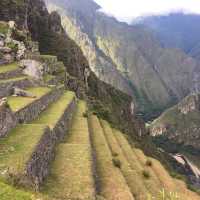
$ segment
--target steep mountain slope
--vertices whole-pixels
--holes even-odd
[[[135,118],[134,103],[130,97],[96,78],[94,74],[89,71],[87,62],[80,50],[67,36],[61,27],[59,15],[54,12],[49,15],[42,1],[38,0],[26,1],[6,1],[0,1],[0,9],[3,14],[1,20],[9,20],[9,16],[19,24],[20,30],[10,21],[0,23],[0,39],[1,43],[0,66],[0,122],[0,200],[7,200],[62,200],[76,199],[83,200],[96,200],[105,199],[110,200],[123,199],[138,200],[157,197],[157,199],[179,198],[186,200],[200,200],[199,195],[187,189],[185,183],[172,178],[159,161],[145,155],[141,150],[130,144],[134,137],[143,140],[143,122]],[[42,52],[53,54],[55,48],[55,53],[65,63],[68,74],[65,80],[67,86],[62,85],[63,63],[59,62],[56,56],[50,55],[41,55],[38,49],[38,43],[31,40],[31,33],[33,39],[38,39]],[[22,57],[17,57],[21,51],[20,47],[23,43],[25,48]],[[125,130],[129,135],[128,139],[117,127]],[[52,86],[49,76],[58,79]],[[57,41],[62,41],[63,48],[59,48],[61,44],[55,42],[55,37]],[[29,74],[25,74],[27,68],[31,67]],[[29,66],[21,65],[27,61]],[[21,4],[23,9],[18,12]],[[38,79],[32,75],[39,75]],[[40,62],[40,67],[35,63]],[[67,46],[71,49],[66,51]],[[14,6],[14,17],[12,8]],[[45,31],[39,30],[43,27]],[[138,187],[135,181],[139,182]],[[138,144],[136,140],[133,141]]]
[[[162,45],[166,47],[175,48],[179,48],[183,50],[190,55],[195,58],[200,59],[200,52],[199,50],[200,42],[199,36],[200,32],[200,28],[196,25],[198,24],[200,19],[200,15],[191,14],[177,13],[173,13],[165,16],[155,16],[143,18],[139,20],[139,23],[151,28],[154,32],[155,30],[156,37],[160,40]]]
[[[180,172],[186,174],[188,182],[192,183],[194,187],[199,188],[200,182],[199,173],[200,165],[199,161],[200,145],[199,146],[200,140],[200,94],[192,94],[183,99],[180,103],[173,107],[165,111],[159,118],[152,122],[149,128],[150,130],[150,134],[153,136],[153,140],[158,147],[161,148],[170,155],[172,160],[175,160],[174,168]]]
[[[0,12],[1,20],[14,20],[18,23],[19,28],[23,30],[27,28],[31,31],[27,33],[30,38],[31,34],[32,39],[38,41],[41,53],[46,54],[56,55],[60,61],[63,61],[66,67],[67,75],[66,87],[76,92],[77,96],[88,100],[92,109],[98,114],[124,129],[133,132],[132,131],[138,128],[144,129],[143,123],[139,120],[135,120],[134,111],[134,106],[135,102],[133,102],[132,98],[122,92],[99,80],[88,68],[89,65],[80,48],[74,41],[70,39],[61,26],[60,16],[54,12],[49,14],[43,1],[39,0],[30,1],[26,0],[10,1],[4,0],[0,2]],[[34,59],[38,59],[37,56],[33,56]]]
[[[49,11],[57,10],[61,14],[63,26],[71,38],[73,38],[83,51],[89,62],[91,68],[99,78],[132,95],[137,101],[141,112],[148,111],[154,111],[167,106],[184,97],[193,89],[193,72],[199,67],[196,61],[179,50],[175,49],[163,49],[150,31],[144,27],[138,26],[130,26],[124,23],[120,23],[113,18],[106,15],[98,11],[99,6],[91,0],[47,0],[47,4]]]
[[[182,144],[186,146],[192,146],[197,149],[200,149],[199,143],[200,127],[200,95],[198,94],[193,94],[189,96],[188,96],[184,99],[177,105],[166,111],[157,119],[152,123],[151,128],[151,135],[156,136],[157,136],[161,135],[166,136],[172,141]]]

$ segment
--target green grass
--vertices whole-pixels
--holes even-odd
[[[8,28],[9,28],[7,23],[0,21],[0,33],[5,34],[7,34],[8,30]]]
[[[99,121],[97,117],[93,115],[89,117],[89,122],[91,134],[92,141],[96,157],[96,162],[98,178],[98,182],[100,187],[99,195],[103,196],[104,198],[108,200],[115,199],[132,200],[134,199],[128,186],[119,168],[118,168],[113,165],[112,158],[112,154],[108,145],[102,129]]]
[[[69,135],[66,136],[66,140],[65,144],[61,144],[58,148],[56,154],[56,158],[52,166],[51,171],[51,175],[48,179],[43,190],[50,198],[67,199],[79,199],[90,200],[94,195],[95,190],[93,177],[92,166],[92,156],[87,119],[83,117],[83,113],[86,112],[86,105],[83,101],[79,101],[75,114],[73,118],[72,125]]]
[[[18,62],[17,64],[16,62],[11,64],[5,65],[0,66],[0,74],[3,73],[4,73],[17,70],[19,67]]]
[[[6,184],[0,182],[0,199],[3,200],[36,200],[36,198],[31,194],[27,192],[20,190],[16,189],[13,187]]]
[[[15,82],[24,80],[28,80],[30,78],[26,76],[20,76],[22,77],[12,78],[13,79],[0,80],[0,84],[3,84],[11,82]]]
[[[41,114],[33,123],[36,124],[45,124],[49,126],[51,128],[53,128],[64,113],[64,112],[68,106],[75,97],[75,94],[72,92],[68,92],[70,91],[66,92],[61,96],[57,102],[50,105],[47,110],[46,110],[42,113]]]
[[[142,178],[141,179],[141,174],[138,174],[136,170],[131,168],[129,161],[129,158],[127,159],[115,136],[114,131],[115,130],[112,130],[109,124],[105,121],[101,120],[101,124],[104,131],[104,133],[110,148],[113,156],[113,160],[115,163],[118,159],[120,162],[120,169],[123,175],[124,176],[129,187],[136,200],[146,200],[147,196],[147,195],[149,192],[145,186],[145,184]]]
[[[45,125],[34,125],[30,124],[32,125],[21,125],[13,129],[9,134],[9,136],[0,140],[0,173],[1,175],[3,179],[9,177],[6,177],[2,176],[3,172],[7,169],[9,173],[18,175],[16,174],[22,173],[28,160],[33,152],[33,151],[40,140],[45,131],[46,127]]]
[[[55,76],[47,74],[43,77],[43,80],[46,82],[48,82],[54,79],[55,77]]]
[[[31,94],[36,96],[36,98],[24,97],[16,97],[12,96],[8,97],[8,103],[11,109],[15,112],[25,107],[30,104],[39,99],[43,96],[50,92],[51,92],[52,89],[45,87],[33,87],[35,88],[30,88],[25,91],[32,93]]]
[[[142,160],[136,156],[135,151],[135,149],[131,147],[125,136],[119,131],[118,130],[114,130],[115,136],[124,154],[130,165],[131,169],[135,171],[140,182],[143,182],[143,184],[148,192],[152,194],[156,194],[158,190],[158,189],[162,189],[162,186],[159,180],[155,174],[152,169],[150,169],[146,166],[146,162],[147,158],[144,156]],[[151,174],[151,178],[147,179],[145,179],[143,175],[143,171],[148,169],[149,170]]]

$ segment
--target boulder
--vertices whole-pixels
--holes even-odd
[[[12,49],[8,47],[0,47],[0,52],[5,53],[11,53],[12,51]]]
[[[21,68],[23,68],[23,72],[24,74],[32,77],[36,79],[37,80],[42,80],[44,72],[44,65],[41,63],[37,61],[33,60],[27,60],[23,59],[25,60],[21,60],[20,65]]]
[[[3,55],[2,59],[4,62],[5,63],[10,63],[14,62],[15,58],[16,57],[12,54],[7,53]]]
[[[16,87],[14,88],[13,89],[13,96],[20,96],[25,97],[36,98],[36,96],[31,93]]]

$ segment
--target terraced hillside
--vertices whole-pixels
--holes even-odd
[[[13,113],[17,113],[25,109],[37,107],[44,96],[49,96],[60,88],[60,92],[55,100],[51,102],[44,103],[45,108],[36,113],[34,117],[27,120],[22,124],[18,123],[15,128],[8,132],[7,136],[0,139],[0,180],[1,184],[0,193],[0,199],[4,200],[19,199],[49,199],[61,200],[78,199],[99,199],[116,200],[121,199],[126,200],[144,200],[151,196],[157,197],[164,187],[166,193],[174,192],[171,195],[177,194],[181,199],[187,200],[193,200],[200,199],[198,195],[186,189],[186,185],[180,181],[172,179],[162,165],[155,159],[146,157],[141,150],[132,147],[128,142],[125,135],[116,129],[112,129],[109,123],[103,120],[99,120],[95,115],[88,114],[85,101],[77,101],[74,93],[68,91],[64,91],[62,87],[58,88],[40,87],[35,87],[25,89],[37,97],[37,98],[8,96],[8,104]],[[24,111],[25,115],[28,119],[29,114]],[[20,190],[14,188],[20,186]],[[31,112],[35,113],[34,108]],[[37,191],[33,193],[33,189]]]

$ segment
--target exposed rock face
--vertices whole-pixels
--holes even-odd
[[[180,143],[186,146],[191,146],[197,149],[200,149],[200,144],[199,146],[200,138],[200,95],[198,94],[193,94],[188,96],[184,99],[178,104],[165,112],[157,119],[151,124],[150,128],[150,132],[152,136],[156,136],[163,135],[167,137],[173,141],[177,143]]]
[[[117,22],[115,19],[107,16],[98,11],[100,7],[91,0],[47,0],[47,4],[50,11],[56,10],[61,14],[63,26],[70,37],[75,40],[82,50],[89,62],[90,67],[100,79],[133,96],[137,101],[140,106],[141,111],[151,111],[155,109],[162,108],[177,100],[179,100],[188,95],[193,88],[193,73],[196,69],[198,65],[193,59],[177,49],[163,49],[148,29],[138,26],[129,26],[126,24]]]
[[[33,60],[22,60],[20,61],[20,65],[23,69],[23,72],[24,74],[34,78],[37,80],[41,80],[43,76],[44,72],[44,64],[41,63],[37,61]]]
[[[191,95],[186,98],[180,103],[178,105],[178,110],[182,113],[186,115],[190,112],[195,111],[200,111],[200,94],[195,94]]]

